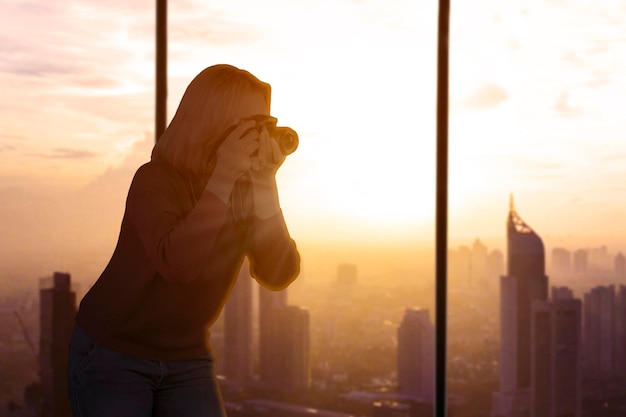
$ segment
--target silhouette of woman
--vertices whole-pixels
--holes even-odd
[[[130,185],[117,245],[107,266],[80,303],[69,350],[68,389],[72,411],[75,417],[173,416],[200,417],[225,416],[221,395],[215,377],[208,330],[219,314],[232,288],[245,257],[249,258],[251,275],[264,287],[274,290],[286,288],[299,274],[300,258],[295,243],[290,237],[280,208],[275,175],[285,158],[285,153],[270,132],[276,121],[270,114],[271,87],[248,72],[229,65],[214,65],[200,72],[188,86],[173,119],[154,147],[150,161],[138,169]]]

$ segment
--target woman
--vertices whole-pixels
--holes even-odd
[[[221,311],[245,257],[249,258],[251,274],[261,285],[274,290],[284,289],[298,276],[300,259],[295,243],[290,237],[280,210],[275,175],[285,158],[274,138],[251,117],[273,120],[270,115],[271,88],[248,72],[228,65],[216,65],[205,69],[190,83],[170,124],[153,149],[151,161],[139,168],[130,187],[117,246],[106,268],[81,302],[70,346],[68,373],[68,391],[74,416],[122,417],[127,416],[224,416],[223,404],[215,378],[207,331]]]

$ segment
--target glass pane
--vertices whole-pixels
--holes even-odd
[[[622,182],[624,143],[619,96],[625,87],[623,25],[626,12],[623,2],[481,2],[455,2],[452,6],[451,63],[451,198],[450,223],[449,396],[456,416],[575,416],[624,415],[626,398],[621,387],[624,382],[624,258]]]
[[[300,276],[286,291],[268,292],[251,280],[248,266],[244,266],[222,315],[212,327],[210,338],[222,391],[230,416],[259,415],[299,415],[316,409],[320,415],[432,415],[434,339],[434,280],[435,124],[437,3],[410,1],[215,1],[187,0],[168,3],[168,122],[174,116],[186,88],[196,74],[211,64],[226,63],[245,69],[272,86],[271,112],[281,126],[292,127],[299,135],[299,148],[285,160],[277,175],[282,212],[302,259]],[[149,160],[154,142],[154,5],[131,2],[39,2],[0,5],[0,14],[9,17],[2,39],[0,116],[0,150],[5,157],[0,165],[1,212],[4,216],[0,265],[11,295],[1,299],[4,312],[18,311],[26,330],[21,332],[14,316],[2,322],[12,323],[1,349],[12,349],[1,369],[12,369],[11,363],[23,365],[7,382],[11,390],[0,400],[27,408],[41,387],[32,384],[26,394],[23,388],[37,381],[36,357],[29,353],[28,337],[39,346],[39,277],[43,277],[41,289],[57,288],[70,304],[73,291],[78,303],[105,269],[117,244],[129,186],[138,167]],[[71,289],[50,275],[57,270],[71,273]]]

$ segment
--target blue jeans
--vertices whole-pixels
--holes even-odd
[[[177,361],[152,361],[124,355],[106,348],[95,342],[75,324],[70,345],[68,365],[68,394],[73,416],[78,417],[226,417],[223,403],[214,372],[212,355],[207,355],[193,360]]]

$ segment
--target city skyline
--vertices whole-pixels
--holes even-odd
[[[581,415],[581,406],[589,414],[597,406],[607,408],[605,398],[613,398],[610,402],[614,415],[619,415],[623,394],[612,397],[611,389],[623,386],[616,378],[626,378],[624,349],[619,343],[626,333],[626,292],[625,277],[610,276],[611,284],[601,283],[593,277],[593,271],[585,270],[576,279],[586,281],[584,304],[569,287],[555,287],[553,279],[546,276],[546,250],[540,236],[517,213],[511,201],[508,215],[507,240],[507,272],[500,277],[502,295],[510,302],[502,304],[503,324],[499,331],[502,356],[500,360],[489,359],[490,339],[490,321],[480,320],[480,326],[465,324],[462,329],[479,341],[479,352],[486,353],[487,363],[466,362],[467,369],[480,370],[482,366],[500,367],[501,398],[497,403],[527,410],[530,416],[570,414]],[[359,263],[343,263],[336,264],[334,283],[329,283],[327,295],[315,294],[319,286],[294,287],[298,305],[303,298],[317,303],[311,311],[311,320],[318,362],[312,363],[316,371],[315,387],[319,389],[337,378],[345,378],[346,367],[339,362],[333,366],[319,356],[321,344],[331,351],[340,348],[345,349],[356,333],[364,340],[373,339],[372,335],[396,332],[397,368],[371,377],[375,381],[386,381],[386,388],[398,389],[399,398],[421,392],[418,397],[429,397],[425,379],[411,379],[401,372],[410,361],[410,351],[417,350],[427,357],[433,355],[424,344],[432,337],[432,324],[428,317],[430,308],[408,308],[407,299],[389,297],[389,292],[395,290],[408,295],[405,288],[391,285],[383,298],[377,290],[365,296],[361,292],[369,286],[361,278]],[[457,294],[463,297],[464,303],[451,303],[450,322],[451,327],[450,376],[451,410],[459,404],[471,411],[462,400],[464,395],[476,408],[478,403],[468,391],[458,390],[459,367],[471,357],[467,336],[460,333],[458,309],[478,312],[474,297],[498,298],[497,291],[482,280],[463,275],[465,283],[451,288],[453,297]],[[470,256],[455,258],[456,263],[471,258],[476,274],[492,277],[503,264],[481,241],[474,241]],[[296,330],[288,339],[308,347],[308,337],[304,338],[301,331],[308,328],[309,314],[293,306],[281,327]],[[377,398],[394,398],[394,391],[364,391],[351,391],[353,401],[372,401]],[[383,320],[372,320],[379,307],[374,300],[386,300],[394,305],[395,318],[385,315]],[[287,292],[266,294],[259,299],[259,307],[264,304],[287,305]],[[488,387],[491,382],[489,369],[485,369],[479,381],[469,380],[471,385]],[[244,290],[242,299],[233,298],[234,304],[252,305],[251,291]],[[224,328],[242,325],[242,331],[249,326],[249,318],[237,319],[229,325],[225,316]],[[358,317],[361,328],[340,323],[337,319],[351,316]],[[53,277],[66,278],[62,283],[69,291],[69,275],[55,273]],[[496,313],[484,304],[481,313],[492,317]],[[584,359],[585,380],[581,380],[581,355]],[[457,351],[459,342],[464,347],[466,358]],[[598,248],[595,256],[606,254],[606,248]],[[421,365],[414,368],[415,372],[429,372]],[[354,308],[362,301],[365,314]],[[39,283],[45,288],[50,285],[50,278]],[[239,278],[249,281],[249,275],[244,271]],[[225,335],[215,343],[225,343],[229,336]],[[380,361],[389,360],[373,350]],[[488,409],[489,402],[482,402],[481,410]],[[338,315],[329,305],[342,308]],[[291,359],[295,365],[300,362],[296,355]],[[582,317],[587,325],[581,333]],[[371,347],[363,346],[363,352],[372,351]],[[502,410],[502,416],[513,415]],[[316,315],[327,316],[320,321]],[[377,322],[382,328],[371,326]]]
[[[300,148],[287,159],[279,175],[282,208],[295,239],[309,246],[331,243],[355,246],[366,240],[411,248],[434,242],[434,104],[436,30],[436,5],[407,0],[388,5],[382,1],[298,2],[298,6],[281,0],[260,4],[244,1],[206,4],[188,0],[170,4],[168,117],[172,116],[185,85],[199,70],[216,62],[229,62],[248,69],[273,85],[273,113],[301,134]],[[626,2],[618,0],[597,4],[582,0],[551,2],[534,0],[519,5],[483,0],[475,4],[454,4],[451,23],[450,240],[456,242],[473,238],[476,229],[484,231],[484,239],[498,239],[501,223],[494,222],[513,191],[547,241],[606,241],[612,247],[626,248],[626,226],[621,220],[626,204],[620,180],[626,173],[626,143],[619,101],[626,85],[626,42],[621,35],[621,22],[626,16]],[[148,159],[153,142],[154,5],[131,2],[50,3],[38,0],[27,3],[0,2],[0,11],[8,19],[0,35],[6,48],[0,66],[1,109],[0,221],[5,233],[0,238],[7,259],[24,259],[56,250],[60,265],[70,248],[113,247],[130,179],[137,167]]]

